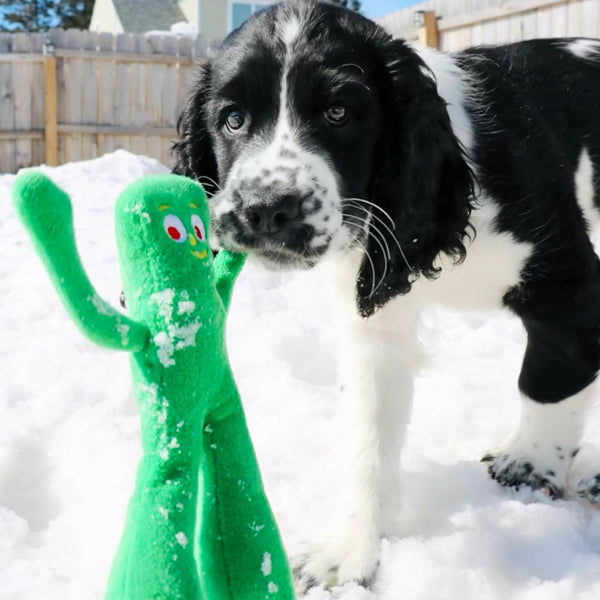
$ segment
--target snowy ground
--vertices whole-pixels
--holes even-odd
[[[489,480],[477,459],[508,435],[517,417],[516,381],[524,339],[520,324],[508,315],[457,314],[433,308],[425,315],[421,338],[431,360],[417,383],[416,403],[404,459],[405,483],[403,536],[382,541],[382,559],[373,594],[349,585],[334,592],[343,600],[533,600],[596,599],[600,597],[600,513],[574,500],[552,502],[539,493],[507,491]],[[107,573],[118,540],[139,454],[137,413],[131,394],[128,360],[124,354],[99,349],[83,339],[66,316],[11,209],[9,189],[15,176],[0,176],[0,407],[0,600],[100,600]],[[303,541],[317,538],[335,510],[336,453],[341,397],[336,381],[336,342],[325,299],[321,297],[318,272],[289,275],[269,273],[249,263],[238,280],[229,323],[229,349],[268,492],[288,548],[293,553]],[[111,209],[118,193],[127,183],[143,175],[167,170],[156,162],[120,151],[93,161],[67,165],[46,171],[72,195],[79,246],[86,267],[100,294],[117,306],[120,289]],[[589,445],[578,456],[580,472],[595,461],[600,466],[599,446]],[[592,415],[588,439],[598,444],[600,415]],[[326,600],[333,596],[319,588],[308,593],[307,600]]]

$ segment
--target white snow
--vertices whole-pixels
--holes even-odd
[[[158,305],[158,315],[164,319],[167,330],[159,332],[152,338],[157,350],[158,359],[164,367],[170,367],[176,364],[173,355],[175,351],[191,346],[195,346],[196,335],[202,324],[197,320],[182,326],[172,325],[172,318],[174,310],[173,304],[176,291],[172,289],[167,289],[150,295],[150,301]],[[178,303],[178,315],[189,315],[193,311],[195,304],[187,300]],[[181,295],[184,299],[189,297],[187,291],[182,291]]]
[[[187,537],[184,532],[181,531],[176,534],[176,541],[184,548],[188,545],[188,541]]]
[[[263,558],[261,566],[261,571],[265,577],[271,575],[272,571],[272,561],[270,553],[266,552],[263,554]]]
[[[478,459],[507,436],[518,419],[517,377],[525,339],[520,323],[506,313],[487,315],[430,309],[424,316],[421,336],[430,363],[417,382],[416,403],[403,462],[405,485],[400,536],[382,541],[382,558],[373,593],[349,584],[331,594],[317,587],[306,595],[307,600],[364,600],[376,597],[385,600],[590,600],[600,597],[600,513],[573,499],[552,502],[539,493],[509,491],[490,481]],[[64,311],[11,208],[10,188],[14,175],[0,175],[2,214],[0,221],[0,521],[0,600],[96,600],[102,597],[110,564],[118,542],[140,452],[138,416],[133,398],[127,354],[98,348],[82,337]],[[337,381],[337,336],[317,271],[291,274],[267,272],[249,261],[237,282],[228,325],[228,346],[269,497],[291,554],[319,537],[336,510],[337,470],[336,454],[342,397]],[[75,223],[82,260],[100,296],[117,308],[120,290],[112,212],[115,199],[125,185],[144,175],[168,170],[155,161],[119,151],[96,160],[43,169],[73,197]],[[600,465],[598,411],[585,435],[589,443],[578,455],[575,470],[581,477]]]
[[[146,38],[159,37],[165,37],[169,36],[174,37],[188,37],[195,40],[198,37],[196,25],[183,21],[172,24],[168,30],[152,30],[145,33]]]

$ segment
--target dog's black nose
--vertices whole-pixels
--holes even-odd
[[[284,229],[292,223],[299,221],[303,196],[292,194],[287,194],[273,198],[265,199],[248,206],[243,210],[244,218],[254,233],[265,235],[269,235],[274,234]]]

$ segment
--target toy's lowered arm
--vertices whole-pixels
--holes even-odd
[[[246,260],[246,254],[238,254],[232,253],[226,250],[221,250],[217,255],[214,261],[213,265],[216,281],[216,288],[226,310],[228,309],[234,283]]]
[[[104,347],[134,352],[142,350],[148,344],[149,332],[146,327],[124,316],[99,297],[85,273],[76,248],[73,227],[71,204],[68,196],[41,172],[33,171],[19,176],[13,186],[12,195],[16,210],[31,237],[36,250],[49,274],[50,278],[68,312],[82,332],[92,341]]]

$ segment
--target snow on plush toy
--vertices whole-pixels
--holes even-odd
[[[122,315],[99,297],[85,274],[75,246],[70,199],[41,172],[28,172],[18,178],[13,187],[14,203],[61,298],[74,321],[88,338],[102,346],[131,352],[132,375],[141,419],[143,454],[127,516],[124,533],[110,574],[106,600],[238,600],[289,599],[294,597],[289,568],[276,525],[265,496],[238,393],[227,358],[224,327],[233,284],[245,257],[221,251],[214,261],[207,240],[209,220],[204,189],[191,180],[174,175],[150,176],[132,184],[120,196],[116,205],[116,231],[124,289],[131,317]]]

